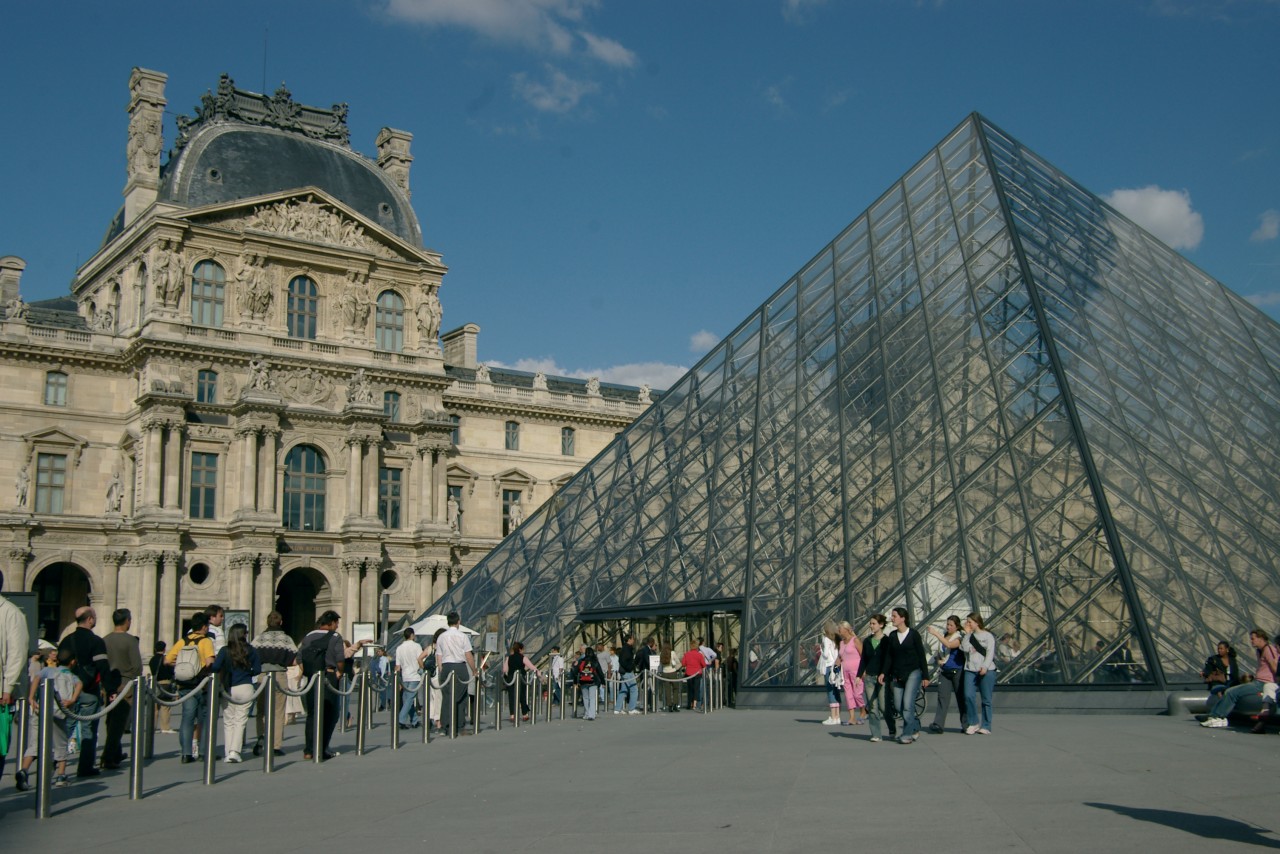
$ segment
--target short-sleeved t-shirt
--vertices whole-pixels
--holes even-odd
[[[345,644],[340,634],[334,631],[329,640],[325,658],[325,669],[335,669],[345,661]],[[299,650],[312,642],[319,636],[327,634],[329,630],[321,629],[316,629],[306,635],[299,645]]]
[[[699,674],[705,666],[706,662],[701,652],[697,649],[689,649],[683,656],[681,661],[685,670],[686,676],[693,676]]]
[[[402,682],[417,682],[421,680],[421,669],[418,663],[418,659],[422,652],[422,646],[413,640],[404,640],[398,647],[396,653],[396,663],[400,670]]]

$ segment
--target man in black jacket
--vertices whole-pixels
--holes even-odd
[[[898,607],[892,610],[890,617],[894,629],[887,636],[884,668],[878,680],[881,684],[892,686],[893,706],[903,714],[903,729],[898,741],[902,744],[910,744],[919,738],[920,724],[915,710],[916,700],[922,689],[928,687],[929,681],[925,676],[928,671],[928,661],[922,638],[919,633],[910,627],[910,618],[906,608]]]
[[[636,659],[634,647],[635,639],[633,634],[628,634],[623,644],[618,650],[618,671],[616,675],[619,681],[615,701],[614,714],[623,714],[624,693],[628,702],[627,714],[635,715],[640,714],[637,708],[638,694],[637,690]]]
[[[72,712],[82,717],[98,713],[104,692],[114,693],[113,677],[108,662],[106,643],[92,630],[96,624],[96,614],[90,606],[83,606],[75,611],[76,629],[61,642],[59,650],[69,649],[77,662],[75,672],[84,685]],[[98,720],[81,724],[82,737],[79,743],[78,777],[85,778],[99,775],[100,771],[95,767],[98,725]]]

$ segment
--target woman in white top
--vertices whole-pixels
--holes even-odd
[[[823,721],[823,725],[840,725],[842,721],[839,708],[840,704],[840,692],[844,677],[832,671],[839,661],[839,652],[836,640],[836,626],[832,623],[828,623],[823,626],[820,654],[817,664],[817,671],[826,689],[830,717]]]
[[[985,627],[983,618],[975,611],[966,617],[964,623],[966,634],[961,642],[961,649],[965,655],[964,669],[965,699],[965,710],[968,724],[964,733],[990,735],[992,723],[992,699],[997,671],[995,658],[996,642],[994,637]],[[981,698],[981,720],[979,723],[979,694]]]

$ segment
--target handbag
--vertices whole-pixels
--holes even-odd
[[[826,669],[826,683],[829,687],[838,689],[843,688],[843,674],[841,664],[838,663]]]

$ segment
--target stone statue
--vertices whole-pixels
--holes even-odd
[[[22,299],[19,294],[5,304],[6,319],[16,321],[26,321],[29,315],[29,310],[27,305]]]
[[[339,295],[339,307],[346,329],[353,331],[364,331],[367,325],[370,310],[372,305],[365,288],[354,281]]]
[[[524,513],[520,499],[517,497],[512,500],[508,508],[508,512],[509,530],[513,530],[524,522]]]
[[[266,277],[261,257],[246,253],[241,256],[236,278],[240,289],[242,310],[250,317],[259,320],[265,318],[269,311],[273,300],[273,293]]]
[[[250,376],[245,388],[246,391],[254,390],[263,391],[273,390],[273,383],[269,371],[269,363],[264,359],[253,359],[250,363]]]
[[[643,405],[648,405],[652,402],[651,395],[651,390],[649,384],[643,384],[640,388],[638,402]]]
[[[24,465],[17,475],[16,482],[16,503],[19,508],[25,508],[27,504],[30,479],[27,465]]]
[[[140,115],[130,121],[126,154],[127,160],[127,170],[130,175],[150,174],[158,170],[159,166],[158,158],[162,147],[161,128],[160,122],[156,117]]]
[[[442,309],[440,301],[432,289],[418,305],[416,311],[420,342],[425,345],[436,346],[442,319]]]
[[[476,383],[491,383],[489,368],[486,364],[480,363],[476,369]]]
[[[114,314],[111,308],[105,308],[97,312],[90,326],[95,330],[105,332],[113,332],[115,329],[115,321]]]
[[[547,390],[548,388],[546,374],[541,371],[537,371],[533,379],[533,390]]]
[[[179,250],[166,246],[158,251],[155,267],[155,278],[157,295],[165,305],[176,307],[179,303],[185,289],[185,285],[182,254]]]
[[[119,471],[113,472],[112,480],[107,489],[106,498],[105,512],[109,514],[121,512],[123,496],[123,486],[121,480]]]
[[[588,396],[600,396],[601,392],[600,387],[600,381],[598,377],[591,377],[587,380],[586,389]]]
[[[366,405],[374,403],[374,392],[366,376],[363,368],[358,368],[351,379],[347,394],[347,404],[362,404]]]
[[[450,495],[447,501],[447,522],[450,530],[456,533],[460,531],[460,516],[461,510],[458,502],[454,496]]]

